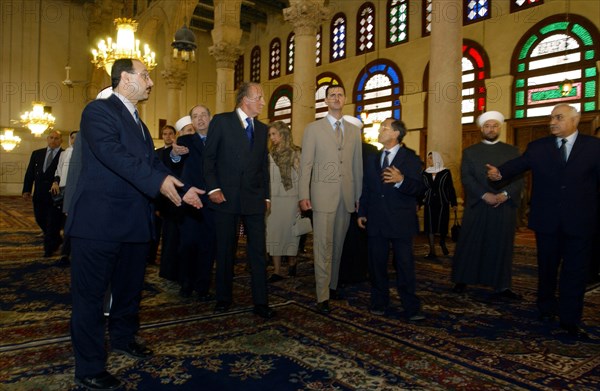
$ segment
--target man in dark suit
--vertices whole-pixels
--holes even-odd
[[[42,230],[44,237],[44,257],[51,257],[53,253],[57,250],[61,242],[60,231],[62,224],[62,212],[60,206],[55,206],[50,191],[61,152],[64,150],[61,148],[62,138],[60,132],[56,130],[52,130],[47,137],[47,147],[33,151],[25,174],[22,195],[24,199],[28,200],[32,198],[33,204],[34,216],[38,225]],[[31,194],[35,184],[35,190],[32,197]]]
[[[180,296],[189,298],[195,290],[200,301],[208,301],[214,298],[209,292],[212,268],[216,253],[216,241],[214,219],[214,213],[209,207],[198,210],[192,207],[184,205],[181,209],[182,215],[179,224],[179,254],[181,262],[180,280],[181,284]],[[182,151],[183,155],[177,157],[173,156],[173,160],[182,159],[183,164],[181,178],[184,182],[202,189],[206,188],[206,183],[204,177],[204,152],[208,130],[211,118],[209,109],[203,105],[197,105],[190,110],[190,115],[195,132],[190,135],[180,135],[173,147],[173,155],[178,155]],[[204,194],[201,198],[204,204],[208,204],[208,197]]]
[[[218,114],[210,122],[207,141],[204,151],[204,171],[210,202],[209,206],[215,211],[215,220],[217,243],[216,288],[217,303],[215,307],[215,313],[226,312],[231,307],[234,260],[236,245],[236,229],[241,216],[247,233],[247,256],[251,272],[254,313],[264,318],[271,318],[274,313],[268,306],[266,271],[265,214],[269,207],[269,173],[267,141],[268,130],[266,125],[254,118],[261,113],[265,104],[262,87],[256,83],[244,83],[237,92],[236,101],[237,108],[233,112]]]
[[[120,381],[105,370],[107,355],[104,346],[105,319],[103,313],[103,300],[109,285],[113,300],[109,320],[109,331],[112,350],[139,359],[149,358],[153,352],[135,339],[139,326],[138,315],[146,261],[153,232],[153,200],[160,192],[177,205],[182,204],[177,188],[184,184],[171,175],[155,154],[151,136],[146,126],[140,120],[135,106],[139,101],[148,99],[153,83],[143,63],[137,60],[121,59],[113,64],[111,75],[114,94],[107,99],[96,100],[87,105],[82,114],[80,130],[81,166],[73,198],[70,204],[65,230],[72,240],[72,301],[71,335],[75,356],[75,383],[89,389],[114,389],[120,387]],[[201,191],[192,187],[183,197],[184,201],[198,207],[202,207],[198,195]]]
[[[376,315],[383,315],[389,304],[389,289],[387,268],[390,242],[393,250],[393,260],[396,270],[396,285],[404,310],[405,317],[410,321],[424,320],[419,299],[416,295],[415,266],[413,251],[413,238],[418,232],[417,199],[425,189],[421,173],[421,162],[415,153],[400,145],[407,132],[403,121],[388,118],[380,125],[378,140],[385,147],[381,154],[370,155],[365,165],[362,194],[359,202],[358,223],[361,228],[366,228],[368,236],[369,272],[371,283],[371,301],[370,312]]]
[[[571,337],[587,338],[587,334],[580,326],[583,309],[586,278],[596,224],[598,201],[597,195],[600,182],[600,140],[577,132],[580,115],[575,108],[566,104],[555,105],[550,118],[550,136],[531,142],[522,155],[503,164],[497,168],[488,164],[488,177],[493,181],[512,178],[528,170],[532,171],[531,213],[529,219],[529,226],[536,234],[538,266],[538,280],[537,305],[540,312],[540,321],[551,322],[558,313],[561,328],[567,331]],[[559,291],[558,301],[556,297],[557,284]]]

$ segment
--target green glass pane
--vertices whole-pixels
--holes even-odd
[[[519,72],[523,72],[525,69],[525,64],[523,63],[519,64],[518,65],[517,71]]]
[[[515,114],[515,118],[524,118],[524,110],[516,110]]]
[[[596,105],[595,102],[587,102],[585,103],[584,104],[584,111],[594,111],[596,109]]]
[[[572,30],[573,33],[580,37],[583,42],[585,46],[593,45],[593,40],[591,36],[587,30],[582,26],[578,24],[574,24]]]
[[[517,79],[516,82],[516,86],[517,88],[521,88],[524,87],[525,83],[525,80],[523,79]]]
[[[545,26],[540,29],[540,33],[544,34],[544,35],[555,31],[562,30],[566,30],[568,23],[569,22],[563,21],[562,22],[558,22]]]
[[[585,83],[585,98],[592,98],[596,96],[596,82],[594,81],[589,81]]]
[[[589,67],[591,68],[586,68],[584,72],[585,73],[585,77],[595,77],[596,75],[596,68],[594,67]]]
[[[526,58],[527,55],[532,45],[536,42],[538,38],[536,35],[532,35],[527,41],[524,45],[520,52],[519,56],[519,60],[522,59]]]
[[[524,91],[517,91],[515,95],[515,105],[518,106],[523,106],[524,104]]]
[[[556,99],[561,98],[561,94],[559,90],[560,89],[553,89],[551,90],[539,91],[531,93],[531,100],[537,102],[543,101],[551,99]],[[575,89],[572,89],[570,94],[568,95],[571,95]]]
[[[594,59],[595,53],[595,51],[593,50],[589,50],[585,52],[584,57],[587,61],[588,60]]]

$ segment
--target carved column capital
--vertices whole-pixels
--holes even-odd
[[[175,65],[176,61],[172,61],[170,66],[161,71],[161,75],[169,89],[182,89],[185,84],[189,73],[186,68],[178,65]]]
[[[219,42],[208,48],[209,54],[213,56],[216,60],[217,64],[217,68],[227,68],[234,69],[235,64],[239,57],[243,52],[242,48],[238,45],[235,45],[224,42]]]
[[[309,35],[313,36],[317,34],[318,29],[322,22],[329,19],[331,12],[330,8],[324,6],[323,0],[290,0],[290,7],[283,10],[284,19],[292,24],[296,35]]]

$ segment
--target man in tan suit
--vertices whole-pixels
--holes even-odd
[[[332,85],[327,88],[325,102],[328,107],[328,115],[323,119],[310,123],[304,131],[302,147],[301,170],[299,182],[299,204],[302,211],[313,210],[314,254],[314,262],[317,302],[317,309],[323,313],[330,313],[329,298],[337,298],[337,289],[340,261],[345,237],[350,219],[350,214],[356,210],[357,202],[361,194],[363,172],[362,167],[361,136],[359,128],[349,122],[343,120],[342,110],[346,101],[344,86]]]

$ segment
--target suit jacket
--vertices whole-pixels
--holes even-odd
[[[227,201],[220,204],[209,203],[209,207],[222,212],[240,214],[260,214],[265,212],[265,200],[270,197],[267,139],[268,130],[266,125],[254,118],[254,142],[252,148],[246,134],[245,129],[236,111],[214,115],[209,126],[207,141],[204,147],[204,175],[207,193],[220,187]]]
[[[182,156],[182,166],[180,170],[181,174],[181,178],[187,185],[194,186],[200,189],[206,189],[206,182],[204,178],[204,152],[205,146],[198,134],[191,135],[186,135],[178,137],[177,144],[189,148],[189,153]],[[208,200],[207,194],[201,195],[201,198],[203,203]]]
[[[342,150],[338,149],[333,129],[327,118],[323,118],[308,125],[304,132],[302,147],[302,153],[299,186],[299,199],[310,199],[314,211],[330,213],[336,211],[341,198],[349,214],[355,210],[355,202],[360,199],[363,173],[362,146],[359,128],[346,121],[343,121],[344,133]]]
[[[28,166],[25,175],[22,193],[31,193],[35,183],[35,190],[33,194],[33,202],[44,199],[51,199],[51,196],[49,192],[53,182],[60,155],[63,151],[63,149],[59,149],[47,170],[44,173],[43,169],[45,162],[47,151],[47,147],[32,151]]]
[[[81,140],[81,164],[80,173],[69,209],[65,230],[70,236],[91,239],[122,242],[148,242],[154,236],[152,199],[157,196],[168,171],[155,154],[152,139],[145,125],[142,124],[145,140],[140,128],[129,111],[117,96],[113,95],[107,99],[91,101],[83,111],[80,127],[80,134],[76,141]]]
[[[382,152],[369,156],[365,165],[366,169],[363,182],[363,187],[359,205],[358,217],[367,217],[367,232],[369,236],[380,236],[391,238],[417,235],[419,228],[417,214],[417,200],[425,188],[421,173],[421,161],[414,152],[401,146],[390,165],[400,170],[405,177],[399,189],[392,184],[383,184],[381,177],[382,170],[380,164]]]
[[[509,179],[527,170],[532,170],[532,181],[531,210],[529,218],[529,227],[539,233],[555,233],[561,228],[563,232],[569,235],[584,236],[593,234],[596,224],[598,192],[600,181],[600,140],[596,138],[579,133],[576,139],[566,164],[562,161],[555,137],[551,136],[536,140],[528,144],[526,151],[521,156],[507,162],[499,167],[503,179]]]

